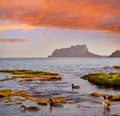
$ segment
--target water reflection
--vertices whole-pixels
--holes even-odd
[[[105,116],[110,116],[110,108],[108,107],[104,107],[103,111],[104,115]]]

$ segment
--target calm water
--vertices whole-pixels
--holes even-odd
[[[111,114],[120,114],[120,102],[112,102],[111,105],[111,111],[106,113],[107,114],[103,114],[103,107],[99,102],[103,99],[101,98],[95,98],[90,96],[89,94],[94,91],[97,91],[104,94],[111,94],[120,95],[120,91],[116,90],[109,89],[99,88],[94,85],[90,84],[87,80],[84,80],[80,78],[82,75],[87,74],[91,72],[117,72],[120,70],[109,68],[103,68],[103,67],[116,65],[120,65],[120,58],[34,58],[29,59],[25,58],[24,59],[20,59],[16,58],[18,59],[0,59],[0,69],[29,69],[46,71],[51,72],[55,72],[59,73],[62,77],[62,81],[50,82],[33,82],[23,83],[21,84],[14,81],[5,82],[1,82],[0,84],[0,88],[10,88],[14,90],[24,89],[28,91],[32,96],[36,97],[40,97],[47,98],[57,96],[63,96],[67,99],[68,103],[69,104],[65,104],[63,108],[54,108],[53,106],[52,110],[49,106],[40,106],[42,110],[41,110],[37,112],[21,112],[19,109],[19,105],[5,106],[1,102],[0,105],[0,116],[53,116],[104,116],[108,116]],[[78,90],[74,90],[74,92],[71,88],[71,84],[73,83],[81,86],[82,87]],[[10,74],[0,74],[0,78],[5,78],[5,76],[10,76]],[[30,105],[30,102],[26,103],[24,103]]]

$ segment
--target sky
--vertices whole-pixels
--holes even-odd
[[[46,57],[52,54],[53,51],[58,48],[65,48],[69,47],[73,45],[81,45],[86,44],[90,52],[100,55],[109,55],[113,52],[120,49],[120,0],[0,0],[0,57]]]

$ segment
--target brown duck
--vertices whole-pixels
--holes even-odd
[[[62,101],[61,103],[54,103],[52,99],[53,98],[48,99],[50,100],[50,106],[53,107],[51,106],[58,107],[63,107],[62,103],[61,105]]]
[[[104,108],[109,108],[110,104],[110,102],[104,94],[103,96],[104,100],[102,100],[101,104],[105,105],[104,106]]]
[[[24,111],[27,110],[37,111],[41,109],[40,108],[36,106],[32,106],[26,107],[25,105],[21,105],[20,109],[24,108],[23,109]]]

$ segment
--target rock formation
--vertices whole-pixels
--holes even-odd
[[[111,54],[110,57],[120,57],[120,50],[117,50]]]
[[[68,48],[63,48],[54,50],[52,54],[53,55],[47,56],[50,57],[100,57],[100,56],[93,53],[89,52],[87,46],[85,45],[75,45],[77,46],[72,46]]]

